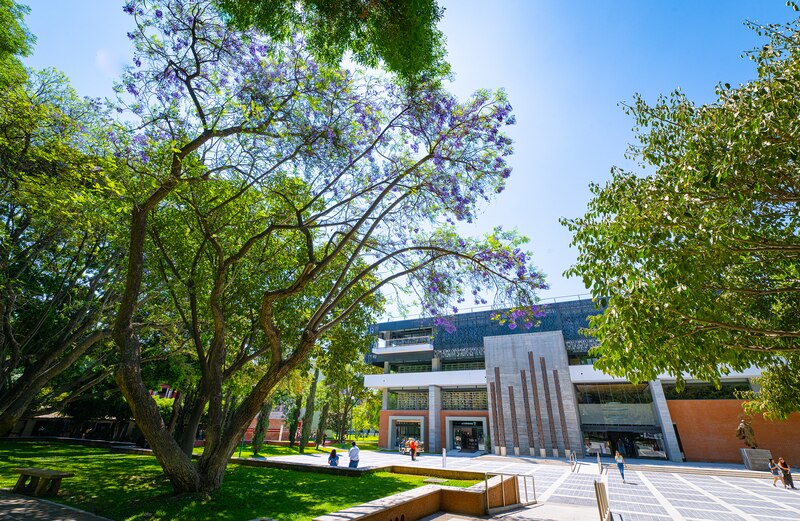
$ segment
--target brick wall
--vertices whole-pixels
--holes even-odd
[[[745,447],[744,443],[735,436],[736,428],[743,413],[740,400],[667,400],[672,421],[677,427],[685,457],[689,461],[731,462],[743,463],[739,450]],[[795,467],[800,464],[800,414],[792,414],[787,421],[769,421],[759,415],[752,417],[752,425],[759,448],[770,450],[775,458],[782,456]]]
[[[378,446],[381,448],[388,448],[389,438],[389,416],[421,416],[425,418],[422,435],[423,439],[428,437],[426,431],[428,423],[428,409],[424,410],[382,410],[380,413],[379,436]]]

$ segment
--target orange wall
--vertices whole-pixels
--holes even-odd
[[[423,430],[427,431],[428,425],[428,410],[382,410],[380,414],[379,437],[378,446],[382,448],[388,448],[389,436],[388,427],[389,429],[389,416],[420,416],[424,417],[424,423]],[[423,432],[421,433],[423,441],[427,440],[427,432]]]
[[[439,415],[440,417],[439,421],[440,429],[440,447],[447,447],[447,431],[446,424],[448,416],[470,417],[487,418],[486,426],[487,430],[489,428],[488,417],[488,412],[484,411],[474,411],[476,410],[462,411],[448,410],[446,411],[441,411]],[[484,436],[488,436],[489,432],[484,432]]]
[[[744,443],[736,437],[736,429],[743,414],[740,400],[667,400],[672,422],[676,424],[685,456],[688,461],[732,462],[743,463],[739,450],[745,447]],[[800,464],[800,414],[794,413],[785,421],[769,421],[758,415],[751,418],[758,448],[770,450],[774,458],[782,456],[792,465]]]

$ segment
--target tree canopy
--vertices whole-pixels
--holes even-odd
[[[29,11],[28,7],[17,3],[12,0],[0,0],[0,89],[23,82],[25,75],[25,70],[19,58],[30,54],[35,38],[28,30],[23,21],[24,15]]]
[[[651,379],[663,371],[676,376],[680,386],[686,377],[717,382],[721,375],[756,365],[764,369],[761,394],[752,394],[750,408],[780,419],[800,408],[800,394],[787,391],[798,388],[800,343],[800,180],[798,173],[800,90],[800,31],[797,20],[785,26],[751,26],[769,41],[764,46],[748,54],[756,66],[758,78],[738,86],[718,85],[716,102],[699,106],[678,91],[649,104],[639,96],[625,109],[633,118],[639,142],[628,153],[645,168],[644,175],[613,168],[611,180],[603,186],[591,185],[593,197],[583,218],[561,220],[573,233],[580,257],[565,274],[580,276],[606,311],[590,318],[589,332],[599,340],[597,366],[606,372],[638,381]]]
[[[410,92],[390,81],[316,62],[302,35],[278,43],[256,29],[238,30],[221,18],[211,2],[136,2],[124,6],[137,25],[130,35],[135,47],[133,63],[118,85],[120,111],[127,112],[110,134],[121,169],[127,172],[124,195],[129,215],[126,278],[112,332],[120,360],[115,377],[156,457],[177,491],[210,491],[220,486],[226,464],[244,430],[279,383],[304,364],[317,346],[353,320],[363,325],[387,288],[417,292],[427,314],[450,314],[458,303],[491,291],[497,304],[519,306],[512,320],[527,324],[536,312],[536,292],[544,283],[517,233],[499,228],[481,238],[460,237],[455,222],[473,219],[480,205],[504,188],[512,146],[502,127],[515,122],[504,92],[479,91],[466,102],[425,83]],[[199,371],[195,411],[207,409],[205,449],[196,466],[169,432],[141,377],[142,345],[151,334],[149,306],[173,310],[167,314],[193,350]],[[230,407],[223,405],[224,387],[242,377],[244,396]]]
[[[307,47],[317,58],[330,65],[337,64],[349,50],[357,63],[371,67],[382,65],[406,81],[418,80],[425,76],[435,79],[450,70],[444,59],[444,35],[435,27],[444,12],[434,0],[304,0],[299,2],[291,0],[217,0],[239,28],[256,27],[274,40],[288,42],[296,31],[307,37]]]

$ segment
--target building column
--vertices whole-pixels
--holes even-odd
[[[437,453],[441,450],[440,443],[440,431],[441,429],[439,416],[441,409],[441,387],[432,384],[429,388],[429,403],[428,426],[428,438],[425,442],[425,447],[427,452]]]
[[[389,374],[390,372],[390,364],[388,361],[384,361],[384,374]]]
[[[435,358],[432,358],[432,371],[441,371],[442,363],[441,358],[437,357],[433,357]]]
[[[661,381],[657,379],[649,382],[649,385],[657,418],[660,424],[662,431],[664,443],[668,458],[672,461],[678,462],[683,461],[673,424],[666,400]]]
[[[382,410],[388,410],[389,404],[389,393],[388,388],[384,388],[382,391]]]

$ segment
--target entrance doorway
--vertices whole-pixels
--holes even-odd
[[[399,448],[401,442],[409,438],[413,438],[416,440],[421,440],[421,421],[395,421],[395,448]]]
[[[624,457],[637,458],[667,459],[667,455],[664,446],[662,433],[658,432],[604,431],[589,431],[584,433],[584,450],[587,455],[598,454],[606,456],[613,456],[615,451],[619,451]]]
[[[480,450],[485,450],[485,444],[483,426],[482,422],[472,421],[452,421],[453,448],[462,452],[476,452]]]

